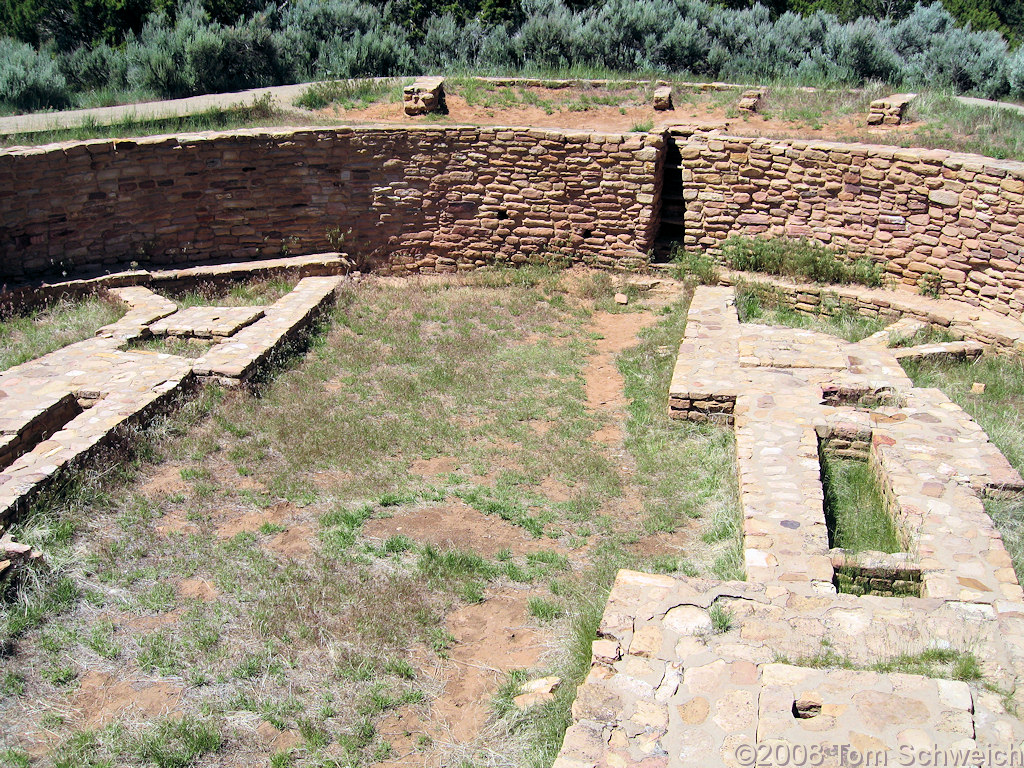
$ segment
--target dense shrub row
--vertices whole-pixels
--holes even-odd
[[[991,96],[1024,96],[1024,47],[1012,53],[999,33],[959,27],[939,3],[916,6],[904,19],[892,21],[863,17],[844,24],[828,13],[773,15],[762,5],[737,10],[699,0],[609,0],[577,11],[561,0],[522,0],[519,20],[485,25],[478,17],[432,16],[414,30],[399,24],[381,6],[360,0],[297,0],[248,15],[230,25],[212,18],[197,0],[188,0],[171,16],[162,11],[149,15],[141,29],[116,47],[104,43],[72,50],[42,49],[0,38],[0,103],[22,109],[63,105],[76,93],[95,90],[171,97],[331,77],[410,74],[459,70],[535,72],[590,67],[615,70],[685,73],[700,77],[762,81],[778,79],[817,83],[855,83],[880,79],[900,88],[936,87]]]

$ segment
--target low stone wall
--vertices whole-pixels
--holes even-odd
[[[338,250],[338,234],[347,233],[342,248],[364,262],[397,273],[471,268],[497,260],[521,261],[551,249],[600,267],[636,266],[651,247],[657,228],[662,135],[602,134],[527,129],[451,127],[342,129],[267,129],[121,140],[98,140],[0,151],[0,285],[62,275],[70,277],[131,267],[185,266],[209,259],[252,259]]]
[[[677,138],[686,206],[686,249],[716,252],[723,240],[732,235],[769,235],[812,238],[846,250],[853,257],[865,256],[883,264],[888,276],[912,286],[923,280],[937,288],[942,296],[958,298],[1007,314],[1019,314],[1024,307],[1024,270],[1020,264],[1024,251],[1024,164],[944,151],[806,141],[730,137],[697,134]]]

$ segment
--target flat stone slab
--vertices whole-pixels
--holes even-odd
[[[303,277],[346,274],[350,269],[351,263],[345,254],[334,252],[249,261],[199,265],[180,269],[128,270],[86,278],[50,283],[45,282],[14,288],[8,291],[0,291],[0,303],[25,308],[53,296],[67,296],[82,295],[104,289],[131,304],[132,289],[136,287],[151,286],[163,289],[186,289],[200,285],[222,284],[245,279],[268,279],[276,277]],[[178,308],[169,301],[170,308],[165,315],[173,312]]]
[[[933,299],[902,287],[892,290],[867,288],[860,286],[826,286],[797,282],[773,276],[723,270],[720,276],[723,282],[730,285],[740,281],[768,284],[781,293],[793,309],[808,314],[828,313],[837,308],[844,307],[866,316],[920,321],[926,324],[949,330],[958,338],[976,341],[991,350],[1024,353],[1024,324],[1019,319],[955,299]]]
[[[257,306],[249,307],[232,307],[194,306],[179,311],[149,326],[150,333],[158,336],[165,335],[204,338],[233,336],[240,329],[253,323],[264,315],[264,307]]]
[[[308,327],[333,300],[335,292],[343,278],[337,277],[312,277],[303,279],[291,292],[266,309],[262,318],[215,346],[194,363],[196,375],[216,378],[225,384],[232,385],[243,382],[296,335]]]
[[[1004,708],[1001,696],[981,686],[896,672],[871,672],[869,666],[936,647],[975,652],[998,685],[1014,686],[1017,675],[1013,651],[1004,640],[1006,623],[1023,605],[1009,603],[999,609],[915,598],[858,598],[851,595],[801,596],[779,586],[670,577],[623,570],[616,577],[593,647],[593,667],[578,692],[556,768],[633,765],[724,766],[753,765],[736,750],[763,745],[815,746],[832,745],[887,751],[893,765],[901,747],[950,749],[1007,748],[1024,737],[1024,726]],[[712,609],[728,612],[728,628],[713,629]],[[851,765],[839,754],[824,754],[820,765]],[[841,663],[817,665],[826,652]]]
[[[741,331],[738,342],[739,364],[746,367],[791,368],[823,368],[842,370],[848,367],[849,363],[841,348],[836,345],[833,338],[809,330],[747,325],[748,332]]]

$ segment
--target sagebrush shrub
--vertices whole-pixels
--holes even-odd
[[[212,20],[198,0],[193,0],[179,7],[173,23],[165,13],[155,14],[148,19],[141,33],[128,49],[128,80],[137,88],[154,92],[166,97],[179,97],[211,92],[231,91],[276,84],[288,79],[278,59],[275,40],[264,16],[256,15],[236,25],[226,26]]]
[[[447,6],[444,14],[425,18],[423,8],[408,1],[380,3],[375,0],[294,0],[254,12],[256,0],[242,4],[248,16],[211,18],[199,0],[187,0],[172,15],[158,10],[120,49],[101,44],[60,54],[60,72],[54,71],[48,57],[8,41],[4,63],[7,102],[13,105],[54,105],[72,91],[131,88],[167,96],[180,96],[328,77],[385,76],[467,71],[530,72],[588,68],[679,73],[719,79],[796,81],[806,84],[860,84],[877,81],[902,89],[928,87],[997,97],[1008,93],[1024,96],[1024,57],[995,32],[959,27],[940,2],[915,6],[903,20],[861,18],[845,22],[823,10],[804,16],[790,11],[774,19],[765,5],[734,8],[707,0],[602,0],[592,3],[558,0],[522,0],[514,13],[497,13],[485,2],[477,19],[461,6]]]
[[[36,50],[29,45],[3,36],[0,40],[0,103],[18,109],[33,109],[64,106],[68,100],[67,84],[57,65],[48,54]]]

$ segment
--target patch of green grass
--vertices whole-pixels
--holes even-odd
[[[0,697],[13,696],[21,696],[25,691],[25,678],[21,675],[12,671],[5,671],[0,679]]]
[[[781,85],[773,86],[769,89],[760,112],[766,119],[776,119],[815,129],[845,117],[866,114],[872,100],[888,94],[883,86],[871,84],[860,90],[820,88],[810,91],[791,86]]]
[[[180,670],[182,665],[182,650],[180,644],[170,632],[164,631],[151,633],[140,638],[139,643],[140,648],[137,657],[137,663],[142,670],[154,670],[163,676],[174,674]]]
[[[173,584],[166,582],[159,582],[141,594],[136,599],[136,605],[139,610],[158,613],[165,613],[173,609],[176,604],[176,593]]]
[[[736,307],[740,321],[807,329],[829,334],[851,342],[857,342],[883,329],[888,324],[884,319],[862,316],[847,304],[841,304],[837,299],[832,303],[823,295],[823,305],[827,304],[826,311],[812,316],[797,311],[789,306],[783,293],[777,288],[768,283],[745,280],[737,281],[735,295]]]
[[[972,361],[940,360],[905,360],[902,365],[916,387],[938,387],[978,422],[993,442],[1019,472],[1024,472],[1024,360],[1017,356],[1001,355],[987,355]],[[1024,579],[1024,499],[985,499],[986,510],[998,527],[1019,579]],[[985,384],[985,392],[978,394],[971,391],[974,382]]]
[[[0,750],[0,763],[11,768],[29,768],[31,764],[31,756],[26,752],[20,749],[10,747]]]
[[[633,124],[630,130],[632,132],[646,133],[652,131],[654,127],[654,121],[649,119],[639,122]]]
[[[233,282],[227,285],[220,283],[204,283],[190,288],[184,292],[172,292],[167,295],[182,308],[201,306],[243,307],[270,305],[292,291],[298,282],[297,278],[285,277],[275,277],[270,279]]]
[[[116,630],[115,625],[108,619],[97,623],[90,628],[85,644],[104,659],[117,659],[121,654],[121,646],[114,638]]]
[[[518,687],[528,678],[525,670],[512,671],[491,703],[502,727],[524,745],[524,752],[517,764],[538,768],[550,765],[561,747],[565,731],[571,721],[571,707],[576,695],[576,689],[590,671],[592,656],[592,642],[596,639],[608,592],[619,568],[637,564],[616,545],[607,542],[594,549],[588,566],[566,585],[567,620],[569,632],[555,665],[543,674],[557,674],[564,681],[554,692],[554,699],[523,711],[514,706],[510,700],[518,693]]]
[[[564,609],[559,603],[537,597],[531,597],[528,601],[528,609],[530,614],[541,621],[550,621],[562,617],[565,613]]]
[[[93,337],[99,328],[117,321],[127,310],[123,303],[94,296],[77,300],[64,300],[31,312],[0,319],[0,372],[73,343]]]
[[[637,462],[637,478],[643,489],[645,514],[644,529],[648,532],[672,532],[692,518],[703,518],[716,532],[708,535],[717,543],[701,553],[705,568],[728,578],[743,579],[741,541],[738,535],[740,516],[732,431],[726,428],[670,419],[665,405],[676,354],[685,326],[687,301],[670,307],[664,320],[643,332],[641,343],[618,357],[618,366],[625,379],[625,395],[630,398],[627,446]]]
[[[733,624],[733,617],[731,612],[719,603],[715,602],[710,609],[709,613],[712,623],[713,632],[720,634],[730,630]]]
[[[142,351],[163,354],[173,355],[190,359],[197,359],[206,353],[213,345],[213,340],[189,337],[171,336],[151,336],[145,338],[133,339],[128,344],[127,349],[133,351]]]
[[[907,108],[907,120],[925,124],[906,132],[900,132],[894,139],[904,146],[939,148],[957,152],[975,153],[994,158],[1020,160],[1024,159],[1024,126],[1019,113],[1014,110],[977,105],[964,104],[955,99],[952,94],[939,92],[923,92]]]
[[[897,334],[890,337],[887,343],[888,348],[910,347],[921,345],[954,342],[962,339],[948,329],[932,325],[927,326],[908,335],[901,335]]]
[[[223,741],[219,730],[215,723],[188,715],[178,718],[170,718],[157,723],[153,728],[140,734],[133,740],[132,749],[137,758],[161,768],[184,768],[194,764],[197,758],[211,754],[216,754],[221,748]]]
[[[321,82],[311,84],[294,102],[295,106],[311,110],[320,110],[332,105],[344,109],[362,109],[374,103],[401,101],[404,80],[386,80],[358,79]]]
[[[138,114],[129,115],[110,125],[101,125],[92,118],[85,118],[80,125],[72,128],[30,133],[0,135],[0,145],[37,145],[100,138],[110,138],[179,133],[186,133],[247,127],[277,125],[282,114],[269,97],[255,97],[251,104],[227,108],[213,108],[197,114],[182,117],[152,120]]]
[[[904,653],[868,664],[857,664],[848,657],[836,652],[829,642],[823,641],[821,650],[813,656],[804,656],[791,660],[783,656],[777,656],[774,661],[802,667],[821,668],[838,668],[856,670],[868,670],[883,673],[898,673],[919,675],[932,678],[961,680],[967,682],[979,682],[983,677],[981,666],[973,652],[949,648],[929,648],[917,653]]]
[[[904,551],[891,516],[886,507],[876,478],[867,462],[850,459],[843,459],[821,452],[820,456],[826,521],[831,545],[853,552],[878,551],[890,553]]]
[[[716,285],[719,280],[719,274],[718,267],[714,259],[705,253],[685,250],[681,245],[675,245],[671,254],[671,260],[673,277],[678,280],[691,280],[697,284],[704,285]]]
[[[354,542],[364,522],[372,516],[374,509],[370,504],[364,504],[354,510],[340,508],[323,515],[320,520],[321,529],[320,536],[325,552],[338,555],[344,553]]]
[[[841,258],[837,252],[811,240],[782,238],[754,238],[735,236],[727,239],[722,245],[722,257],[729,267],[736,270],[764,273],[793,278],[803,278],[822,283],[843,284],[856,283],[871,287],[880,286],[882,281],[882,271],[880,266],[867,259],[852,260]]]

